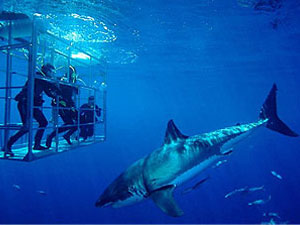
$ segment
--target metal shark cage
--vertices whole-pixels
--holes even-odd
[[[72,150],[81,146],[85,146],[106,140],[106,63],[105,59],[95,57],[76,46],[73,42],[68,41],[38,27],[35,19],[32,20],[25,16],[16,19],[5,16],[0,16],[0,22],[2,25],[0,47],[1,56],[0,73],[0,142],[1,148],[0,155],[0,159],[30,161]],[[44,97],[45,102],[40,108],[48,121],[42,144],[44,144],[47,135],[55,130],[56,134],[54,139],[55,146],[47,150],[33,150],[33,139],[35,132],[39,129],[33,117],[34,101],[34,87],[36,72],[40,71],[43,64],[50,63],[56,67],[57,73],[63,75],[68,78],[70,77],[69,66],[75,67],[79,78],[76,83],[70,83],[57,79],[42,78],[59,86],[60,84],[69,85],[78,89],[78,93],[75,97],[75,106],[69,109],[77,113],[76,130],[75,134],[72,138],[72,145],[69,145],[58,133],[58,127],[67,126],[71,125],[64,125],[58,114],[60,107],[58,103],[56,106],[51,105],[51,99]],[[22,89],[26,81],[28,82],[27,90],[27,120],[26,125],[22,124],[17,108],[17,104],[14,98]],[[94,96],[95,100],[94,105],[86,110],[93,110],[93,122],[82,124],[80,121],[81,106],[88,101],[89,96]],[[15,155],[11,156],[7,153],[7,143],[11,135],[21,129],[27,129],[28,133],[18,140],[13,146],[12,151]],[[93,127],[93,134],[88,139],[84,140],[80,136],[80,131],[83,125],[88,125]],[[102,109],[100,117],[97,117],[96,109],[95,105]],[[18,26],[20,24],[27,32],[20,34]]]

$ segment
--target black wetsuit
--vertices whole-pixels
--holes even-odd
[[[94,111],[93,106],[94,105],[85,104],[80,107],[80,124],[82,124],[81,126],[80,127],[80,137],[82,137],[85,139],[94,135],[94,124],[90,124],[84,125],[83,124],[88,123],[94,123],[94,112],[96,112],[96,116],[100,117],[101,115],[101,108],[99,108],[96,104],[95,107],[96,108]],[[98,121],[97,117],[95,117],[95,121]]]
[[[48,122],[40,108],[35,108],[43,105],[44,101],[42,97],[42,93],[45,92],[48,97],[54,98],[61,93],[57,86],[49,81],[38,78],[35,78],[34,87],[34,101],[33,118],[38,122],[39,126],[38,130],[35,136],[35,147],[39,147],[46,127],[48,124]],[[20,131],[19,131],[8,140],[7,147],[9,149],[11,149],[12,145],[21,137],[28,132],[27,121],[27,101],[28,95],[27,97],[28,87],[28,80],[25,85],[19,94],[15,98],[16,101],[18,101],[17,107],[20,114],[23,125]],[[42,75],[38,71],[37,75]]]
[[[75,107],[75,103],[72,97],[78,94],[78,88],[65,84],[60,84],[60,88],[62,92],[62,97],[59,101],[63,101],[67,104],[65,106],[61,104],[59,104],[60,109],[59,110],[59,114],[64,122],[64,125],[58,128],[58,133],[60,133],[64,132],[68,130],[68,131],[64,136],[65,138],[69,140],[71,135],[77,130],[77,117],[78,112],[74,109],[70,109],[70,108]],[[52,139],[54,138],[56,134],[56,130],[55,130],[48,136],[47,140],[47,144],[46,144],[49,148],[51,145]],[[51,105],[56,106],[56,102],[54,100]]]

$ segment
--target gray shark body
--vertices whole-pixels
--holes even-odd
[[[32,30],[33,22],[27,15],[20,13],[7,12],[4,12],[0,13],[0,38],[2,39],[6,39],[6,41],[9,37],[9,31],[11,28],[11,38],[16,39],[14,38],[19,38],[30,37],[32,34]],[[38,18],[35,18],[35,23],[36,27],[40,32],[44,32],[46,31],[45,26],[45,22]]]
[[[24,19],[26,20],[22,20],[12,21],[11,24],[11,37],[14,38],[21,38],[30,36],[32,33],[32,22],[28,19]],[[3,23],[1,24],[0,25],[0,37],[7,40],[9,35],[9,24],[7,23]]]
[[[177,128],[172,120],[169,121],[163,145],[152,153],[134,163],[123,173],[105,190],[96,203],[96,206],[102,207],[110,205],[113,207],[119,207],[138,202],[147,198],[151,198],[162,211],[171,216],[180,216],[184,213],[177,205],[173,197],[173,190],[178,186],[199,174],[213,163],[228,155],[233,151],[233,147],[241,140],[256,130],[261,127],[266,126],[283,134],[294,137],[299,136],[284,125],[273,111],[276,106],[276,86],[274,85],[263,107],[257,122],[234,126],[203,134],[188,137],[182,134]]]

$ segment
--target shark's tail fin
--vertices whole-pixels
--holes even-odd
[[[277,109],[276,96],[277,88],[276,84],[274,84],[270,92],[261,109],[259,117],[261,119],[268,119],[266,126],[268,128],[274,131],[276,131],[282,134],[293,137],[297,137],[299,135],[298,134],[291,130],[285,123],[280,120],[277,114]]]

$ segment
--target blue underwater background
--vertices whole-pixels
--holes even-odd
[[[167,123],[171,118],[184,135],[194,135],[241,123],[257,121],[260,108],[274,82],[278,85],[278,114],[295,132],[300,133],[300,3],[296,0],[280,0],[281,7],[273,10],[255,10],[251,5],[255,0],[233,0],[225,1],[203,0],[180,0],[108,1],[84,1],[90,4],[89,10],[83,11],[82,1],[73,1],[72,8],[62,8],[58,13],[66,14],[72,10],[79,14],[92,15],[100,19],[107,19],[107,24],[117,37],[114,41],[101,43],[108,60],[107,141],[55,156],[28,163],[0,160],[0,223],[257,223],[271,221],[264,213],[276,212],[281,218],[274,218],[276,223],[300,223],[300,166],[300,138],[291,138],[263,128],[239,144],[223,165],[209,169],[194,179],[175,190],[174,197],[185,213],[182,217],[172,218],[161,212],[150,199],[131,206],[116,209],[110,208],[96,208],[94,204],[99,196],[110,183],[133,162],[160,147],[163,142]],[[243,194],[237,194],[229,198],[223,197],[229,192],[242,187],[255,187],[264,185],[265,190]],[[193,191],[182,196],[182,191],[209,175],[208,180]],[[264,205],[249,206],[248,203],[268,196],[272,199]],[[32,1],[36,8],[30,6],[31,14],[42,3]],[[271,170],[283,176],[281,180],[272,175]],[[107,9],[99,12],[99,7],[106,2]],[[17,10],[22,12],[18,1],[13,1]],[[57,8],[41,8],[46,13]],[[105,13],[109,16],[97,17],[97,13]],[[46,195],[38,194],[39,189],[45,191]],[[10,0],[3,5],[8,9]],[[63,4],[71,4],[70,0]],[[21,189],[14,188],[17,184]],[[97,5],[97,11],[92,7]]]

